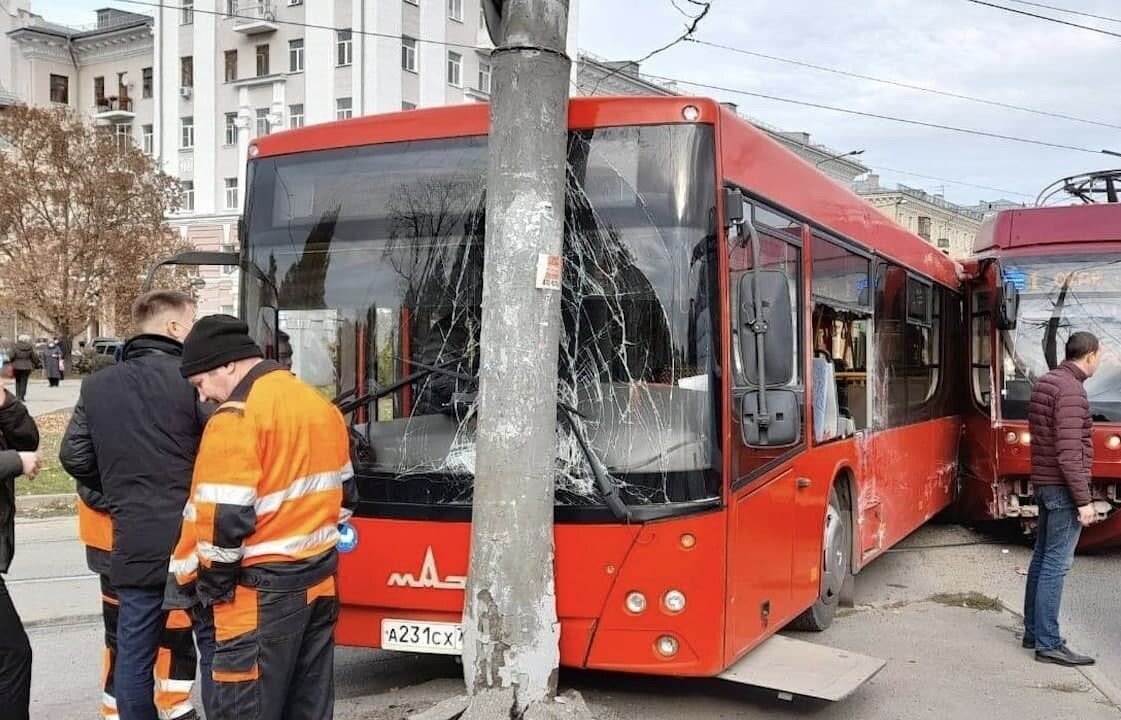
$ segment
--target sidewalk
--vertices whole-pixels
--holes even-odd
[[[51,388],[46,380],[32,379],[29,384],[26,405],[30,413],[34,417],[72,408],[77,403],[81,382],[81,378],[69,378],[62,381],[59,387]],[[15,390],[9,383],[9,389]]]

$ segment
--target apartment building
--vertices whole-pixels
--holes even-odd
[[[857,185],[857,192],[876,209],[934,245],[951,257],[958,259],[966,257],[971,253],[974,239],[983,219],[984,213],[976,208],[963,207],[949,202],[940,194],[931,194],[923,190],[900,185],[893,189],[881,187],[878,175],[871,174]]]
[[[17,12],[0,13],[0,19],[12,26],[4,34],[0,54],[7,54],[10,60],[0,71],[0,95],[5,95],[10,101],[39,106],[68,106],[97,124],[107,126],[122,142],[133,142],[153,152],[154,87],[152,16],[111,9],[97,10],[95,24],[81,28],[58,25],[30,12],[29,4],[25,1],[12,5]]]
[[[282,130],[363,115],[488,100],[491,88],[490,43],[479,0],[180,0],[155,9],[156,94],[160,99],[154,122],[157,153],[165,171],[179,178],[183,186],[183,209],[169,222],[199,249],[230,250],[237,246],[237,225],[245,193],[246,153],[251,139]],[[236,306],[236,275],[231,268],[203,270],[199,312],[232,312]],[[575,49],[577,14],[574,2],[570,17],[569,47]]]

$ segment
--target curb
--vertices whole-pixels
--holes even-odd
[[[16,496],[16,515],[48,510],[68,510],[76,513],[76,503],[77,497],[76,493],[62,493],[58,494],[24,495]]]

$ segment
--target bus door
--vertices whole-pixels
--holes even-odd
[[[801,224],[752,204],[745,204],[742,238],[729,238],[729,282],[733,389],[731,395],[732,431],[728,545],[728,628],[725,651],[729,659],[745,651],[782,626],[794,613],[791,591],[795,511],[804,445],[803,421],[804,387],[801,331]],[[768,327],[760,339],[759,312]],[[768,418],[761,427],[760,412]],[[764,375],[760,375],[760,353]]]

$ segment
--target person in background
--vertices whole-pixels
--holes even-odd
[[[1087,332],[1074,332],[1067,340],[1065,351],[1066,361],[1035,382],[1030,402],[1029,429],[1031,440],[1031,481],[1036,495],[1039,515],[1034,551],[1027,578],[1025,597],[1023,647],[1034,648],[1037,661],[1069,666],[1092,665],[1095,659],[1070,650],[1060,634],[1058,618],[1065,578],[1070,569],[1082,528],[1093,523],[1096,515],[1090,490],[1091,472],[1094,456],[1090,407],[1084,384],[1097,370],[1100,360],[1100,345],[1097,337]]]
[[[58,387],[63,376],[64,364],[64,357],[62,349],[55,340],[51,340],[43,350],[42,357],[42,366],[50,387]]]
[[[30,336],[24,334],[19,336],[11,354],[10,361],[13,371],[17,400],[22,403],[26,402],[28,382],[32,372],[39,364],[39,356],[31,342]]]
[[[284,718],[288,720],[323,720],[334,716],[333,635],[339,611],[336,582],[338,526],[348,520],[357,501],[346,423],[336,406],[277,362],[264,360],[261,348],[250,338],[245,322],[231,316],[217,315],[200,319],[184,343],[181,373],[196,389],[201,399],[221,403],[205,429],[195,468],[183,530],[169,566],[168,603],[198,603],[212,614],[217,642],[212,664],[213,691],[204,708],[210,718]]]
[[[85,378],[60,450],[60,460],[80,485],[105,496],[112,522],[112,547],[109,560],[109,581],[118,601],[114,687],[120,720],[156,720],[154,673],[169,616],[163,609],[163,594],[168,562],[182,523],[194,461],[208,413],[179,373],[182,342],[194,323],[197,306],[188,294],[160,289],[140,296],[133,305],[133,323],[141,333],[126,341],[122,361]],[[205,668],[211,653],[207,627],[196,627],[200,657]]]
[[[22,474],[33,478],[40,469],[39,457],[35,451],[39,444],[38,428],[23,404],[4,387],[0,387],[0,718],[7,720],[29,720],[29,712],[32,652],[28,638],[3,580],[3,574],[7,572],[14,555],[15,523],[15,479]]]

